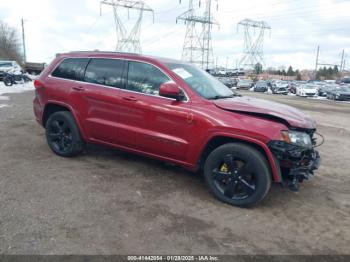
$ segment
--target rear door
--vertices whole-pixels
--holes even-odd
[[[82,90],[76,92],[80,93],[80,98],[86,106],[85,105],[84,120],[84,124],[86,132],[90,140],[113,144],[117,144],[119,140],[118,137],[118,105],[120,90],[124,84],[123,76],[124,60],[116,59],[92,58],[86,69],[84,81],[86,83],[78,83]]]
[[[119,118],[120,126],[119,133],[121,145],[151,154],[158,155],[182,161],[186,159],[191,132],[193,127],[191,110],[190,109],[190,102],[187,98],[183,101],[179,101],[159,96],[159,88],[161,84],[173,80],[158,68],[153,65],[143,62],[129,61],[127,70],[128,74],[126,90],[121,90],[120,96],[121,100],[119,104]]]

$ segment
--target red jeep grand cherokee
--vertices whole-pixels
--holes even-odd
[[[35,82],[34,111],[38,122],[46,128],[46,136],[49,147],[58,155],[65,157],[75,156],[83,150],[85,143],[96,143],[106,145],[180,165],[192,171],[203,170],[208,187],[218,199],[230,204],[245,207],[252,206],[264,198],[273,182],[281,183],[294,190],[298,190],[298,183],[310,177],[321,161],[319,155],[314,149],[315,143],[313,136],[316,126],[314,121],[301,112],[291,107],[280,104],[238,95],[208,74],[192,65],[174,60],[122,53],[102,52],[74,52],[59,55]]]

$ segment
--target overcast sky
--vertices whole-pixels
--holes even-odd
[[[272,27],[271,34],[267,32],[264,43],[264,49],[266,66],[278,67],[291,65],[295,68],[303,69],[307,68],[311,69],[315,67],[316,48],[319,44],[321,49],[320,61],[326,63],[335,63],[340,64],[342,48],[350,56],[350,0],[249,0],[243,1],[219,0],[219,9],[213,13],[220,24],[220,28],[214,28],[213,37],[214,56],[218,58],[219,65],[225,66],[227,57],[229,62],[229,67],[235,67],[237,61],[242,56],[243,44],[243,30],[237,30],[237,23],[246,18],[265,21]],[[0,19],[15,27],[20,29],[20,18],[25,18],[27,50],[27,60],[35,62],[50,62],[56,53],[74,50],[115,50],[117,38],[115,31],[112,9],[106,6],[102,7],[102,16],[100,16],[100,0],[0,0]],[[180,59],[185,33],[185,25],[181,23],[175,24],[176,17],[188,9],[188,0],[182,0],[180,5],[178,0],[149,0],[145,2],[155,10],[155,19],[153,23],[151,14],[145,13],[141,36],[141,43],[144,54],[149,54]],[[125,11],[121,16],[123,21],[129,26],[136,18],[136,12],[130,12],[130,19]],[[195,6],[199,5],[198,0],[194,0]],[[350,67],[350,60],[346,67]]]

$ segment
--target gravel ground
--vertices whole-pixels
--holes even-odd
[[[64,159],[53,154],[46,144],[43,129],[35,122],[32,111],[33,91],[9,95],[8,106],[0,108],[0,254],[204,254],[350,254],[350,105],[346,104],[284,96],[249,93],[250,95],[278,101],[300,108],[316,119],[319,125],[319,132],[326,136],[326,142],[320,149],[323,160],[322,165],[315,178],[302,184],[300,192],[294,193],[275,185],[262,203],[254,209],[241,209],[218,202],[208,192],[203,179],[200,175],[192,174],[178,167],[111,149],[97,146],[89,146],[85,154],[74,159]]]

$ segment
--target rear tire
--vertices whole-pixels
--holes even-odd
[[[77,125],[71,113],[67,111],[60,111],[52,114],[49,118],[46,123],[46,136],[48,144],[51,150],[56,154],[63,157],[72,157],[77,155],[82,152],[84,147],[84,143],[82,139]]]
[[[204,174],[208,187],[215,197],[223,202],[240,207],[251,207],[255,205],[263,199],[269,191],[271,184],[271,177],[268,165],[263,155],[253,147],[239,143],[230,143],[221,146],[214,150],[208,157],[205,163],[204,170]]]

